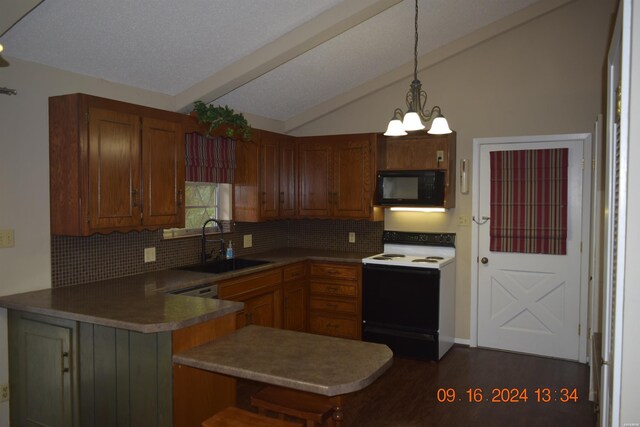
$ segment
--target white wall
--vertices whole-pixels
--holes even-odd
[[[640,421],[640,392],[638,388],[640,381],[640,366],[638,362],[640,354],[640,335],[637,328],[640,323],[640,266],[638,255],[640,251],[640,221],[640,196],[638,190],[640,186],[640,122],[634,119],[640,116],[640,5],[637,1],[633,3],[633,24],[631,54],[631,78],[629,115],[630,121],[629,138],[627,210],[626,215],[627,239],[626,243],[623,324],[622,339],[621,396],[620,417],[621,425],[638,425]]]
[[[0,248],[0,295],[4,295],[51,287],[51,276],[49,210],[48,127],[48,97],[68,93],[82,92],[169,110],[173,108],[173,99],[167,96],[131,88],[14,59],[9,57],[10,67],[0,69],[0,85],[18,90],[17,96],[0,95],[0,229],[15,229],[15,248]],[[0,384],[8,383],[6,310],[0,308]],[[0,404],[0,426],[8,425],[8,402]]]
[[[419,72],[419,78],[428,94],[428,106],[439,105],[457,134],[457,166],[460,159],[472,159],[472,138],[570,133],[591,133],[598,113],[603,111],[604,62],[609,41],[611,24],[617,0],[576,0],[564,6]],[[456,208],[445,214],[418,214],[396,213],[385,216],[385,228],[396,229],[457,233],[456,339],[470,338],[470,283],[472,263],[471,255],[471,227],[457,225],[459,216],[471,217],[471,193],[463,195],[456,194]],[[404,97],[411,79],[407,78],[295,130],[295,135],[304,135],[384,131],[394,108],[404,106]]]

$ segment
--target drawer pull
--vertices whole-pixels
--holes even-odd
[[[338,304],[334,303],[326,303],[326,306],[330,308],[336,309],[338,308]]]
[[[325,289],[327,289],[327,291],[334,292],[338,292],[339,288],[340,287],[334,286],[329,286]]]
[[[340,325],[338,324],[331,323],[327,323],[326,326],[328,328],[339,328]]]
[[[339,274],[339,270],[333,269],[330,269],[326,270],[327,274],[334,275],[335,275]]]

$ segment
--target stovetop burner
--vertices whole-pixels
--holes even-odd
[[[385,231],[383,236],[384,252],[364,259],[362,263],[367,263],[400,267],[404,266],[408,267],[419,268],[441,269],[455,260],[455,235],[448,233],[424,233]]]

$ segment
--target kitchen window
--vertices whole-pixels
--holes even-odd
[[[231,227],[232,195],[231,184],[225,183],[195,182],[186,181],[185,186],[185,228],[179,228],[165,229],[162,236],[166,239],[195,235],[200,235],[202,231],[202,224],[211,217],[222,222],[224,230],[224,232],[229,232]],[[220,232],[214,223],[207,224],[207,234],[215,234]]]

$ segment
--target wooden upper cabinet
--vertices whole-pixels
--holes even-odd
[[[297,153],[294,138],[290,137],[282,137],[279,142],[279,206],[280,216],[291,218],[297,216],[297,199],[296,195],[297,171]]]
[[[184,224],[185,151],[184,135],[181,126],[177,123],[148,118],[142,118],[142,142],[143,212],[143,223],[148,226],[152,225],[163,226],[170,224]]]
[[[378,170],[419,170],[428,169],[441,170],[445,172],[445,195],[444,208],[455,208],[456,168],[456,132],[446,135],[430,135],[426,131],[413,133],[407,136],[399,137],[386,137],[378,150]]]
[[[139,164],[141,160],[140,133],[140,121],[139,116],[120,112],[95,108],[89,108],[89,168],[89,224],[92,229],[105,229],[125,227],[134,227],[140,224],[142,211],[141,204],[141,185]]]
[[[279,202],[280,198],[279,191],[279,148],[278,141],[274,134],[264,131],[259,146],[259,163],[258,167],[260,190],[260,216],[264,219],[271,219],[279,217]]]
[[[238,141],[236,157],[237,165],[234,186],[234,217],[237,221],[254,222],[273,219],[292,218],[297,214],[295,193],[296,161],[296,146],[292,137],[262,130],[254,129],[252,133],[252,141]]]
[[[74,94],[49,98],[51,234],[82,236],[98,233],[184,226],[184,136],[181,123],[183,115],[82,94]]]
[[[342,218],[369,218],[371,209],[373,193],[372,185],[374,174],[372,167],[372,143],[370,135],[342,135],[337,137],[334,143],[333,158],[333,180],[332,185],[333,215]]]
[[[381,219],[373,215],[372,204],[374,188],[376,134],[353,134],[316,137],[299,138],[299,212],[301,216],[364,219]]]
[[[298,165],[299,171],[298,188],[299,202],[298,206],[300,216],[323,217],[328,217],[332,215],[331,201],[332,144],[326,137],[313,137],[311,138],[300,138],[298,144],[299,155]]]

